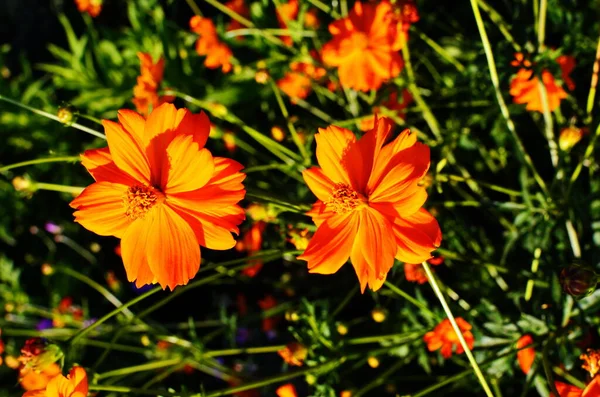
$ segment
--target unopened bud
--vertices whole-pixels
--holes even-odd
[[[307,374],[305,378],[306,382],[308,385],[312,385],[316,383],[317,379],[317,377],[315,375],[311,374]]]
[[[31,190],[31,189],[33,185],[31,181],[28,177],[16,176],[12,181],[13,186],[18,192]]]
[[[285,315],[286,320],[291,322],[295,322],[299,320],[299,316],[297,312],[292,310],[290,310],[286,312]]]
[[[77,117],[77,113],[75,109],[72,105],[67,104],[63,104],[58,110],[57,115],[58,121],[66,126],[70,126],[76,121]]]
[[[368,365],[372,368],[377,368],[380,364],[380,362],[376,357],[372,356],[367,359],[367,361]]]
[[[345,324],[341,323],[338,323],[336,328],[338,333],[339,334],[343,336],[347,334],[348,332],[348,328]]]
[[[285,138],[285,133],[281,127],[275,126],[271,128],[271,135],[275,141],[276,140],[278,142],[282,142]]]
[[[46,263],[44,263],[41,267],[41,271],[43,275],[48,276],[52,274],[53,274],[54,270],[50,264]]]
[[[581,128],[573,127],[575,126],[571,126],[561,130],[559,137],[559,147],[564,151],[568,151],[578,143],[582,138],[585,132],[585,130]]]
[[[598,281],[598,277],[595,271],[591,267],[577,263],[573,263],[561,271],[560,278],[560,282],[564,291],[576,299],[584,298],[594,292],[597,286]]]
[[[386,315],[385,310],[377,308],[379,309],[375,309],[371,312],[373,320],[378,323],[382,323],[386,319]]]

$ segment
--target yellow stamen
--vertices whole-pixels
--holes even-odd
[[[361,207],[366,204],[366,199],[358,193],[351,187],[347,184],[339,183],[335,185],[326,205],[329,206],[334,212],[342,214],[346,213]]]
[[[126,216],[133,220],[143,218],[148,211],[155,205],[163,201],[165,196],[158,190],[153,187],[136,185],[129,188],[123,198],[124,207]]]
[[[590,376],[593,377],[600,371],[600,350],[587,349],[587,354],[582,354],[579,358],[585,362],[582,364],[582,368],[590,373]]]

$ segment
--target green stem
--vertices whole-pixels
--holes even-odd
[[[357,345],[375,343],[379,343],[387,339],[394,339],[394,342],[399,343],[412,340],[418,339],[424,335],[426,331],[410,331],[412,332],[400,333],[396,334],[378,335],[362,337],[352,338],[345,342],[348,345]]]
[[[464,65],[457,60],[451,55],[441,46],[435,42],[435,41],[413,26],[411,26],[411,30],[416,31],[420,39],[421,39],[427,44],[444,59],[451,64],[461,73],[465,71]]]
[[[593,71],[588,96],[586,109],[587,117],[586,123],[588,124],[591,123],[592,117],[592,112],[594,105],[596,92],[598,81],[598,77],[600,70],[600,38],[599,36],[597,47],[596,55],[595,60],[593,66]]]
[[[550,152],[551,160],[553,167],[556,168],[558,164],[558,147],[555,136],[554,132],[553,121],[549,108],[549,104],[547,92],[545,85],[542,82],[540,78],[538,81],[538,87],[540,94],[542,105],[544,124],[544,129],[546,140],[547,140]],[[556,178],[561,179],[559,174],[558,174]]]
[[[574,257],[576,258],[580,258],[581,256],[581,250],[577,233],[570,219],[568,219],[565,224],[568,236]]]
[[[482,0],[478,0],[478,3],[484,11],[496,25],[505,38],[511,43],[516,52],[521,52],[522,50],[521,46],[517,43],[512,35],[509,31],[510,28],[499,13],[484,1]]]
[[[270,196],[266,193],[255,191],[251,189],[247,189],[246,198],[247,199],[253,200],[266,203],[270,203],[288,211],[303,214],[311,209],[301,204],[295,204],[284,201],[278,198],[274,198]]]
[[[92,324],[85,328],[81,330],[76,334],[68,341],[69,345],[74,345],[82,338],[91,332],[99,326],[108,320],[127,309],[127,308],[136,304],[150,296],[160,291],[162,291],[162,287],[156,287],[121,306],[115,309],[109,313],[102,317]]]
[[[548,356],[549,350],[551,345],[555,340],[558,335],[556,334],[550,336],[545,345],[543,349],[542,354],[543,366],[547,381],[549,385],[551,392],[556,396],[561,396],[557,389],[555,384],[551,365],[549,361]]]
[[[288,110],[284,102],[279,89],[275,83],[273,79],[269,78],[269,83],[274,93],[281,112],[286,121],[287,126],[294,142],[298,148],[303,159],[305,164],[310,164],[311,160],[310,155],[306,149],[305,145],[302,142],[293,124],[290,120]]]
[[[555,366],[552,368],[555,373],[560,376],[567,380],[568,382],[577,387],[581,389],[585,389],[586,385],[586,384],[558,366]]]
[[[432,317],[439,320],[441,318],[433,312],[426,306],[390,282],[386,280],[383,284],[395,293],[420,309],[425,312]]]
[[[134,373],[153,370],[162,368],[169,367],[176,365],[182,362],[182,358],[178,357],[173,359],[158,361],[140,365],[121,368],[96,375],[95,378],[99,380],[111,377],[132,374]]]
[[[467,178],[457,175],[439,174],[435,176],[439,181],[444,182],[451,180],[460,182],[464,182],[473,181],[479,185],[489,188],[491,190],[497,191],[511,196],[522,196],[521,192],[485,182],[471,178]]]
[[[390,376],[399,369],[401,368],[405,361],[404,359],[399,360],[393,365],[386,370],[386,371],[379,375],[372,381],[351,395],[354,397],[359,397],[384,383],[387,379]]]
[[[483,374],[469,347],[464,337],[460,328],[456,322],[455,318],[442,293],[439,287],[436,279],[427,262],[426,261],[422,263],[430,284],[433,290],[440,302],[447,316],[472,367],[472,368],[485,392],[488,397],[494,397],[494,396]]]
[[[89,391],[103,391],[121,393],[129,393],[145,395],[149,395],[158,396],[156,395],[166,396],[181,397],[186,395],[179,392],[172,392],[161,390],[156,390],[133,388],[123,386],[103,385],[95,385],[91,384],[93,385],[89,385]]]
[[[68,193],[76,195],[80,194],[84,188],[82,187],[64,186],[66,185],[53,184],[36,182],[32,182],[32,188],[35,190],[45,190],[61,192]]]
[[[581,172],[583,165],[589,161],[592,157],[596,141],[600,135],[600,124],[599,124],[594,134],[591,138],[589,142],[583,157],[581,159],[577,165],[569,181],[569,185],[566,193],[566,197],[570,197],[570,193],[574,183],[578,178]]]
[[[273,346],[256,347],[246,348],[236,348],[219,350],[209,351],[203,354],[203,357],[213,357],[234,355],[243,354],[254,354],[273,353],[283,349],[287,346],[285,345],[277,345]]]
[[[60,122],[59,119],[56,115],[37,109],[0,95],[0,100],[7,102],[19,107],[30,111],[34,113],[56,121]],[[99,132],[84,126],[77,123],[73,123],[68,125],[69,126],[103,139],[106,139],[105,135]]]
[[[545,47],[544,43],[545,39],[546,15],[547,13],[547,0],[540,0],[539,16],[538,29],[538,52],[542,52]]]
[[[80,156],[67,156],[63,157],[45,158],[31,160],[12,164],[0,167],[0,172],[8,171],[8,170],[25,166],[39,164],[55,162],[74,162],[80,160]]]
[[[527,165],[530,169],[536,181],[546,195],[548,191],[546,184],[537,171],[529,154],[527,153],[523,144],[516,132],[515,126],[510,116],[507,105],[503,99],[491,45],[488,38],[479,8],[477,0],[470,0],[486,56],[491,79],[495,90],[496,98],[508,128],[517,144],[520,153]]]
[[[314,31],[294,31],[287,29],[269,29],[247,28],[242,29],[237,29],[229,31],[223,35],[225,36],[223,37],[232,38],[240,36],[257,35],[263,35],[264,33],[268,33],[277,36],[289,36],[293,31],[295,35],[303,37],[316,37],[317,33]]]
[[[202,16],[203,15],[200,9],[194,0],[186,0],[187,3],[190,8],[191,8],[195,15],[200,16]]]

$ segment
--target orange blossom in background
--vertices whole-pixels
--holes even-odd
[[[460,342],[458,336],[454,330],[449,319],[445,319],[437,325],[434,330],[426,333],[423,338],[429,351],[433,351],[441,349],[441,353],[444,358],[448,358],[451,357],[454,347],[456,347],[456,354],[461,354],[465,352]],[[460,317],[456,317],[456,322],[463,335],[469,349],[472,349],[474,345],[474,336],[470,331],[472,327],[470,324]]]
[[[88,381],[86,372],[82,367],[75,366],[71,370],[67,378],[60,373],[53,377],[44,388],[37,390],[26,392],[22,397],[86,397],[88,393]]]

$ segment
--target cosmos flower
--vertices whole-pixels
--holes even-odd
[[[308,353],[307,348],[303,345],[297,342],[293,342],[288,344],[287,344],[285,348],[278,351],[278,353],[286,363],[290,365],[297,366],[302,366],[304,361],[306,358]]]
[[[82,367],[76,366],[71,369],[68,377],[64,377],[60,372],[55,376],[42,388],[26,392],[22,397],[86,397],[88,393],[88,381],[86,372]]]
[[[535,359],[535,349],[532,347],[525,348],[528,346],[533,344],[533,340],[531,335],[527,334],[518,339],[516,344],[516,348],[519,349],[517,353],[517,359],[520,367],[524,374],[528,374]]]
[[[93,18],[97,17],[100,13],[102,9],[102,5],[103,1],[101,0],[75,0],[76,5],[80,13],[86,12]]]
[[[232,59],[232,53],[228,46],[219,40],[215,26],[211,19],[198,16],[193,16],[190,20],[190,27],[192,31],[200,36],[196,42],[196,52],[201,56],[206,56],[204,64],[208,69],[215,69],[221,67],[222,73],[227,73],[232,70],[231,57]]]
[[[134,96],[132,101],[136,107],[137,111],[142,114],[147,115],[149,111],[163,103],[173,101],[175,97],[169,96],[158,96],[158,90],[163,78],[164,68],[164,58],[161,58],[154,64],[151,54],[139,52],[137,55],[140,61],[140,74],[137,78],[137,83],[133,90]]]
[[[600,396],[600,377],[595,377],[586,387],[585,389],[581,389],[575,386],[564,383],[559,381],[555,381],[555,387],[559,393],[559,397],[595,397]],[[550,393],[550,397],[557,397],[552,393]]]
[[[448,319],[445,319],[437,325],[434,330],[426,333],[423,338],[429,351],[433,351],[441,349],[441,353],[444,358],[450,358],[454,349],[456,354],[460,354],[465,353],[457,335]],[[474,336],[470,331],[472,327],[470,324],[460,317],[456,317],[456,321],[469,348],[472,349],[474,345]]]
[[[376,90],[386,81],[399,75],[403,65],[402,58],[398,52],[401,48],[406,36],[390,3],[384,0],[378,4],[356,1],[353,8],[349,13],[348,17],[335,21],[329,25],[329,30],[334,38],[322,47],[322,58],[327,65],[337,67],[341,85],[353,89],[363,91]]]
[[[212,249],[223,250],[233,248],[235,241],[230,233],[238,233],[238,225],[245,219],[244,211],[236,204],[246,195],[242,183],[246,175],[239,172],[243,167],[233,160],[213,156],[204,146],[208,138],[210,125],[208,118],[204,113],[194,115],[186,109],[176,109],[172,104],[163,104],[154,110],[147,119],[130,110],[119,110],[119,123],[103,120],[108,144],[107,148],[86,151],[81,161],[96,181],[85,189],[70,205],[75,209],[75,221],[97,234],[121,238],[122,257],[129,282],[136,280],[136,286],[158,283],[164,289],[186,284],[200,270],[200,245]]]
[[[395,140],[386,144],[390,136],[392,124],[388,118],[376,118],[372,128],[359,141],[351,131],[334,126],[319,130],[315,137],[317,143],[316,156],[320,166],[303,171],[304,180],[318,199],[309,214],[318,227],[304,253],[297,258],[307,261],[309,272],[324,274],[335,274],[350,257],[360,283],[361,291],[368,285],[374,292],[381,287],[396,258],[402,262],[419,263],[431,257],[431,253],[441,243],[441,231],[435,218],[422,207],[427,197],[427,191],[418,184],[428,170],[430,163],[430,152],[426,145],[416,142],[416,135],[405,129]]]
[[[276,393],[278,397],[296,397],[298,396],[295,388],[293,384],[289,383],[287,383],[277,388]]]

